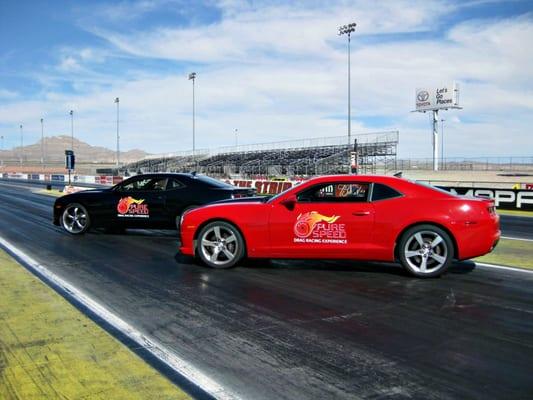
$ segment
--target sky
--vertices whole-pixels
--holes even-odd
[[[449,157],[533,156],[533,1],[445,0],[346,1],[206,0],[50,1],[0,0],[0,135],[5,136],[5,149],[20,145],[20,123],[23,127],[25,145],[39,141],[43,117],[45,135],[70,135],[70,110],[74,110],[74,135],[87,143],[114,148],[116,139],[116,97],[120,98],[121,150],[139,148],[154,154],[190,150],[192,146],[192,83],[187,74],[195,71],[196,149],[270,142],[347,134],[347,37],[337,35],[339,25],[358,23],[351,42],[352,78],[352,134],[392,130],[400,131],[399,157],[408,158],[432,157],[430,115],[411,112],[415,107],[415,87],[435,87],[458,81],[462,110],[443,110],[445,155]]]

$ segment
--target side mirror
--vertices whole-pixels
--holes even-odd
[[[292,195],[288,197],[280,202],[280,204],[287,208],[287,209],[291,211],[294,210],[295,205],[297,201],[297,199],[295,195]]]

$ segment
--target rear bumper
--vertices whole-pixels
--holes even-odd
[[[473,226],[468,226],[460,231],[456,238],[458,246],[458,253],[457,258],[461,260],[478,257],[486,254],[490,252],[495,248],[499,241],[501,236],[501,232],[499,228],[499,223],[491,221],[489,222],[480,223]]]

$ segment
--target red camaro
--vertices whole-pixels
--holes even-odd
[[[181,222],[181,250],[182,254],[199,256],[204,263],[213,268],[227,268],[233,266],[243,258],[294,258],[370,260],[392,262],[398,260],[411,274],[422,277],[435,277],[446,271],[453,259],[463,260],[483,255],[493,250],[500,237],[499,220],[492,200],[461,197],[430,187],[399,178],[380,176],[339,175],[312,178],[274,197],[262,199],[256,198],[231,200],[202,207],[185,213]]]

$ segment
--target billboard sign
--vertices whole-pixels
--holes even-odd
[[[454,108],[459,108],[459,90],[458,86],[455,82],[454,84],[433,88],[417,88],[415,100],[416,106],[416,111],[421,111],[436,110]]]

